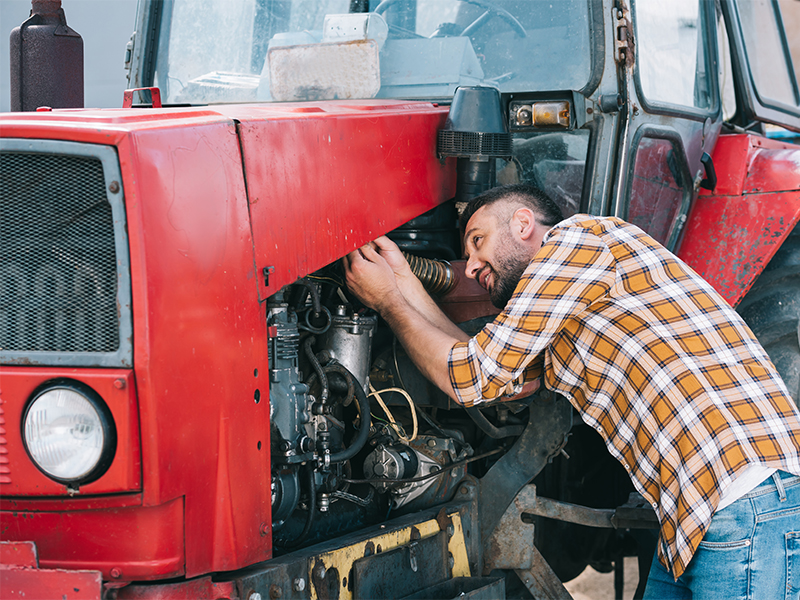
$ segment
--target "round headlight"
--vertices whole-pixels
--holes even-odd
[[[53,384],[39,391],[29,404],[23,418],[23,439],[28,453],[38,468],[52,479],[64,483],[84,484],[95,480],[101,476],[111,464],[116,448],[116,432],[110,412],[104,402],[91,390],[75,382]]]

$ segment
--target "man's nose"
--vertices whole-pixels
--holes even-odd
[[[475,255],[469,255],[467,258],[465,268],[465,274],[468,278],[475,279],[483,264],[473,256]]]

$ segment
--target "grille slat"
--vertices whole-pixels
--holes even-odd
[[[119,311],[117,305],[117,262],[111,206],[108,201],[102,161],[89,157],[12,151],[0,153],[0,350],[19,352],[113,352],[119,348]]]

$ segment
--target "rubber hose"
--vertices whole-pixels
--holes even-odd
[[[316,514],[316,486],[313,467],[309,465],[304,469],[308,476],[307,481],[309,487],[308,514],[303,529],[298,537],[290,542],[287,543],[283,546],[290,548],[300,545],[308,536],[313,526]]]
[[[360,424],[358,433],[352,443],[345,449],[331,455],[331,462],[342,462],[353,458],[365,445],[369,436],[370,430],[370,410],[369,401],[362,387],[347,369],[340,367],[347,372],[355,383],[353,384],[355,398],[358,404],[360,415]]]
[[[339,452],[331,454],[330,463],[347,461],[357,454],[364,446],[369,436],[370,428],[370,412],[369,401],[361,385],[348,369],[337,362],[332,362],[322,368],[325,373],[338,373],[346,379],[348,393],[343,405],[348,405],[352,395],[358,404],[361,420],[358,433],[350,446]],[[312,373],[307,382],[310,388],[316,378],[316,374]],[[294,457],[290,462],[294,462],[303,457]]]
[[[467,413],[475,423],[485,434],[494,439],[501,439],[506,437],[517,436],[521,435],[525,428],[523,425],[509,425],[499,428],[490,422],[477,407],[466,408]]]
[[[320,400],[323,404],[327,403],[329,392],[328,380],[324,370],[317,359],[311,347],[315,343],[316,339],[312,336],[309,336],[304,343],[304,349],[307,357],[311,363],[317,376],[319,377],[321,386],[321,396]]]
[[[301,278],[296,281],[296,284],[300,285],[306,288],[309,292],[311,296],[312,300],[312,304],[315,314],[319,314],[321,311],[321,304],[318,291],[316,285],[306,278]]]

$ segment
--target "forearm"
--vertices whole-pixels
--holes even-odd
[[[380,310],[382,317],[386,320],[412,360],[422,373],[427,378],[449,396],[455,399],[455,393],[449,378],[448,359],[450,351],[457,342],[469,338],[439,311],[429,311],[429,306],[422,308],[438,321],[445,320],[447,329],[440,328],[432,320],[404,297],[386,303]],[[451,332],[453,327],[457,331],[458,337]]]
[[[433,326],[458,341],[467,341],[470,337],[447,317],[436,302],[424,288],[419,279],[412,275],[410,279],[399,282],[401,291],[407,302],[426,320]]]

